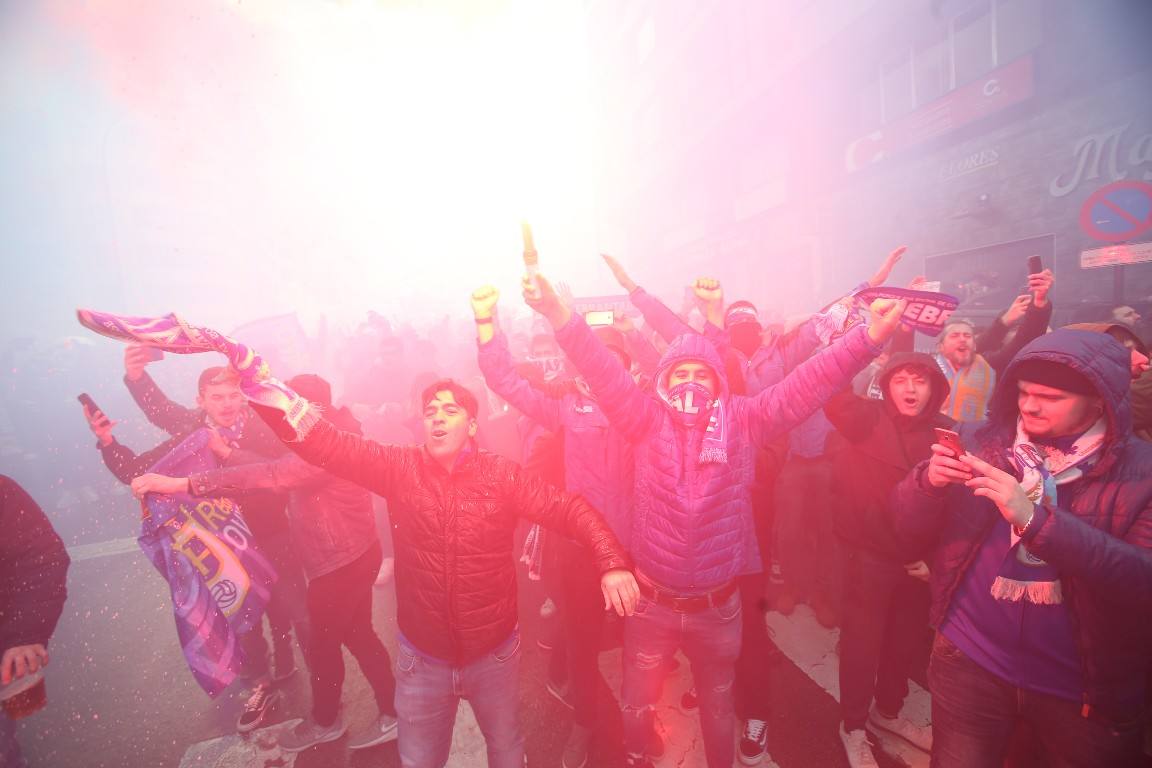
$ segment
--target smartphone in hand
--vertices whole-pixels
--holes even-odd
[[[941,428],[935,428],[937,443],[952,451],[955,458],[962,456],[966,451],[961,441],[959,433],[952,430]]]
[[[76,397],[80,403],[87,408],[89,413],[93,414],[100,412],[103,414],[102,410],[98,407],[92,397],[87,393],[82,393]],[[100,426],[104,426],[109,421],[106,414]]]
[[[1027,276],[1041,273],[1044,269],[1042,261],[1039,255],[1034,254],[1027,257],[1026,266]],[[1031,286],[1026,281],[1024,293],[1031,293]]]

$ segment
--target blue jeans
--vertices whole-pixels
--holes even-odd
[[[16,723],[8,717],[4,712],[0,710],[0,768],[27,768],[27,764],[24,759],[19,745],[16,739]]]
[[[1142,731],[1136,724],[1119,730],[1097,720],[1081,717],[1079,703],[1018,688],[985,670],[974,662],[942,634],[938,633],[933,646],[928,678],[932,697],[933,748],[931,759],[931,768],[1001,768],[1018,719],[1031,724],[1038,745],[1045,754],[1044,765],[1053,768],[1133,768],[1141,764]]]
[[[655,706],[659,700],[670,661],[677,649],[681,649],[690,662],[699,701],[699,712],[707,762],[710,768],[731,768],[735,755],[734,739],[733,690],[735,663],[740,651],[742,630],[740,594],[738,590],[723,603],[695,613],[681,613],[641,597],[634,615],[625,619],[623,677],[621,699],[625,753],[643,756],[653,728]]]
[[[396,660],[396,706],[398,717],[399,751],[403,768],[442,768],[448,760],[459,699],[464,698],[470,703],[486,742],[489,768],[521,768],[524,764],[524,740],[519,718],[519,671],[521,655],[520,630],[515,630],[510,637],[484,656],[463,666],[457,666],[425,656],[400,637]]]

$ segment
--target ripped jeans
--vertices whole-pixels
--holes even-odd
[[[630,755],[644,755],[654,723],[654,708],[659,701],[670,661],[677,649],[681,649],[689,661],[699,701],[699,712],[707,762],[709,768],[731,768],[735,755],[735,723],[733,713],[733,686],[735,665],[740,649],[742,632],[740,595],[738,590],[722,604],[696,613],[681,613],[641,597],[634,615],[625,619],[623,678],[621,701],[625,752]]]

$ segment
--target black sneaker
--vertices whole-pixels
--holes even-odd
[[[256,686],[253,690],[240,715],[237,722],[237,732],[242,733],[248,733],[260,726],[276,705],[280,701],[282,694],[268,683]]]
[[[767,734],[765,721],[757,719],[747,719],[745,723],[739,747],[739,758],[742,765],[753,766],[759,764],[766,754],[766,746]]]
[[[689,714],[696,711],[699,705],[696,689],[692,687],[681,696],[679,709],[685,714]]]
[[[627,755],[625,764],[626,768],[654,768],[653,763],[645,756],[641,756]]]

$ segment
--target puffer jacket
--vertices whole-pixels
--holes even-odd
[[[1014,442],[1017,418],[1017,367],[1025,360],[1050,360],[1074,368],[1094,385],[1105,406],[1107,434],[1099,460],[1079,479],[1060,487],[1061,505],[1039,505],[1023,537],[1030,551],[1057,568],[1072,621],[1082,668],[1083,714],[1119,724],[1136,721],[1145,706],[1145,686],[1152,644],[1152,497],[1152,447],[1132,437],[1129,400],[1130,353],[1109,336],[1083,331],[1062,329],[1030,342],[1010,363],[992,399],[988,423],[962,427],[966,447],[1000,469],[1015,472],[1008,459]],[[958,484],[936,490],[925,479],[927,462],[922,462],[896,490],[893,507],[894,523],[902,533],[936,545],[931,558],[932,624],[938,627],[947,615],[954,595],[988,533],[1002,516],[994,504]]]
[[[236,449],[230,455],[226,466],[195,473],[189,477],[190,489],[195,496],[227,495],[232,496],[259,489],[288,494],[288,514],[291,539],[308,578],[313,579],[330,573],[355,561],[377,543],[377,531],[370,493],[356,484],[335,476],[291,453],[271,462],[255,453]],[[362,434],[360,422],[345,408],[325,410],[324,414],[336,427],[357,435]]]
[[[253,406],[287,444],[304,459],[387,499],[393,531],[398,626],[406,639],[427,656],[463,665],[493,650],[510,635],[517,623],[517,584],[513,553],[513,533],[521,516],[558,532],[589,548],[600,572],[631,567],[620,545],[599,514],[580,497],[565,492],[524,471],[515,462],[471,447],[461,454],[452,472],[448,472],[420,446],[388,446],[339,429],[318,419],[300,437],[277,410]]]
[[[756,451],[812,414],[880,352],[861,328],[849,333],[839,342],[800,366],[791,377],[753,397],[729,395],[722,361],[711,343],[699,334],[686,334],[676,339],[664,355],[657,374],[657,390],[666,387],[669,371],[684,360],[704,361],[718,374],[721,411],[720,435],[727,457],[726,463],[701,463],[700,458],[705,425],[689,429],[667,401],[643,394],[616,359],[596,338],[581,318],[575,317],[556,333],[558,342],[586,379],[609,420],[636,446],[636,488],[631,550],[639,571],[667,587],[688,592],[707,591],[743,574],[761,572],[762,566],[753,523],[751,497]]]
[[[563,434],[563,454],[565,485],[570,492],[579,494],[601,514],[625,548],[629,546],[634,478],[634,459],[632,445],[610,425],[606,416],[596,400],[573,387],[544,392],[534,387],[515,371],[505,336],[497,335],[492,341],[479,346],[479,363],[487,385],[498,395],[546,430]]]
[[[922,559],[924,555],[896,539],[892,525],[889,506],[892,491],[920,461],[930,456],[936,427],[953,429],[955,422],[938,411],[949,391],[949,383],[932,357],[923,353],[902,352],[893,354],[879,374],[879,382],[886,399],[880,400],[857,396],[849,389],[837,394],[824,408],[825,414],[847,444],[836,458],[839,500],[834,511],[836,534],[850,546],[866,549],[886,559],[902,564]],[[900,414],[888,397],[888,386],[894,372],[912,365],[926,374],[931,388],[929,398],[922,412],[914,419]]]
[[[63,610],[67,595],[66,583],[70,559],[62,541],[39,506],[17,482],[0,474],[0,655],[14,647],[38,644],[47,646]]]

